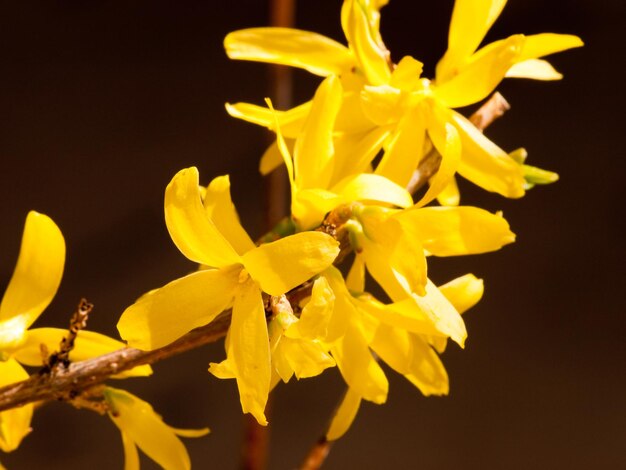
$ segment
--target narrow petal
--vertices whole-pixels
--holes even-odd
[[[450,117],[450,113],[446,110],[440,109],[435,109],[429,119],[428,128],[428,134],[434,146],[441,156],[441,162],[438,170],[434,176],[429,180],[429,188],[415,206],[420,208],[433,200],[447,187],[458,168],[461,160],[461,142],[458,131],[454,127],[449,121]]]
[[[196,272],[172,282],[163,287],[141,297],[137,302],[126,309],[119,320],[117,327],[122,338],[128,342],[129,346],[145,350],[153,350],[171,343],[193,329],[210,323],[222,312],[232,305],[234,294],[237,287],[239,270],[230,268],[219,270],[205,270]]]
[[[34,328],[26,331],[26,341],[13,353],[13,357],[21,363],[30,366],[37,367],[42,365],[41,344],[45,345],[50,353],[58,351],[63,338],[68,336],[68,330],[56,328]],[[93,358],[125,348],[125,344],[107,336],[92,331],[80,330],[69,358],[71,362],[79,362]],[[152,368],[148,365],[142,365],[113,376],[115,378],[120,378],[142,376],[148,376],[152,374]]]
[[[294,150],[295,180],[300,189],[318,188],[327,189],[333,174],[334,157],[333,132],[334,123],[341,105],[342,86],[337,76],[330,76],[320,84],[313,99],[312,106],[303,129],[296,141]]]
[[[239,218],[231,198],[229,175],[214,178],[208,186],[204,200],[204,204],[208,217],[215,225],[219,231],[236,251],[240,256],[256,246],[240,223]]]
[[[225,106],[227,111],[230,116],[255,124],[268,128],[269,130],[276,131],[276,126],[275,119],[278,120],[283,135],[287,138],[294,139],[299,135],[312,106],[310,101],[286,111],[272,110],[269,108],[247,103],[226,104]]]
[[[150,404],[123,390],[106,387],[105,396],[113,411],[109,412],[110,417],[117,427],[147,455],[165,469],[190,469],[190,462],[188,454],[184,446],[175,434],[154,411]]]
[[[304,189],[295,191],[295,197],[292,196],[291,213],[291,218],[300,231],[313,230],[320,226],[325,216],[336,207],[341,204],[347,202],[344,197],[333,192],[320,189]]]
[[[381,127],[376,127],[370,131],[360,134],[353,134],[345,133],[335,136],[335,163],[334,174],[332,180],[332,185],[348,176],[362,173],[369,172],[371,164],[379,152],[390,135],[392,130],[390,125]]]
[[[235,250],[219,231],[212,221],[208,218],[200,197],[198,168],[192,167],[178,172],[167,186],[165,194],[165,218],[167,227],[172,239],[181,252],[192,261],[214,267],[222,267],[240,262],[239,256]]]
[[[265,151],[262,156],[259,163],[259,171],[263,176],[267,175],[285,163],[278,147],[277,142],[273,142]],[[292,151],[293,147],[293,140],[291,142],[290,151]]]
[[[563,78],[563,75],[556,70],[554,68],[549,62],[539,59],[529,59],[524,61],[516,63],[507,71],[506,76],[508,78],[523,78],[548,81],[553,80],[559,80]]]
[[[485,98],[495,89],[511,66],[518,61],[525,39],[524,35],[516,35],[508,38],[496,47],[491,47],[485,53],[477,53],[470,63],[457,75],[446,81],[436,83],[435,93],[448,107],[453,108],[467,106],[478,102]]]
[[[358,298],[358,302],[359,308],[378,320],[381,324],[415,333],[424,335],[443,336],[442,332],[437,327],[436,322],[434,322],[432,316],[421,310],[412,297],[386,305],[364,295]]]
[[[405,208],[413,205],[412,197],[404,187],[381,175],[368,173],[362,173],[357,175],[353,175],[345,178],[332,187],[331,191],[340,195],[347,201],[357,201],[366,202],[370,201],[390,204],[394,206]]]
[[[400,221],[404,228],[416,237],[431,254],[438,256],[450,256],[483,253],[498,250],[503,246],[514,241],[516,236],[510,231],[508,222],[500,214],[492,214],[485,210],[474,207],[462,206],[464,207],[431,207],[397,212],[393,217]]]
[[[137,448],[134,442],[127,433],[121,431],[121,434],[125,459],[124,470],[140,470],[140,464],[138,452]]]
[[[424,117],[419,107],[416,108],[408,112],[405,117],[401,120],[396,131],[383,156],[375,172],[380,175],[388,178],[392,181],[405,188],[409,182],[424,153],[425,133]]]
[[[388,53],[380,38],[377,21],[371,18],[371,14],[378,15],[378,11],[367,8],[358,0],[346,0],[343,5],[341,14],[344,33],[362,71],[371,85],[380,85],[388,82],[391,76]]]
[[[450,302],[461,315],[469,309],[478,303],[482,297],[484,290],[484,284],[482,279],[478,279],[472,274],[466,274],[438,287],[440,291]]]
[[[358,412],[361,403],[361,399],[360,395],[348,387],[348,388],[341,403],[335,412],[325,438],[330,441],[337,440],[345,434],[352,424]]]
[[[296,340],[286,337],[282,337],[281,342],[283,348],[282,351],[289,365],[297,379],[314,377],[321,374],[325,369],[335,366],[335,361],[324,349],[319,342],[303,340]]]
[[[516,162],[503,150],[486,137],[470,122],[458,113],[453,113],[452,122],[458,131],[462,147],[462,158],[458,168],[458,173],[487,191],[495,192],[509,198],[518,198],[523,196],[525,183],[522,166]]]
[[[449,390],[448,376],[439,358],[433,349],[419,336],[400,329],[391,327],[387,325],[381,325],[378,330],[371,345],[372,349],[391,367],[410,381],[426,396],[447,394]]]
[[[285,65],[302,68],[316,75],[325,76],[333,74],[338,75],[350,69],[354,62],[353,56],[348,48],[329,38],[312,32],[287,28],[267,27],[238,30],[228,34],[223,42],[227,55],[232,59],[257,61]]]
[[[506,0],[456,0],[453,11],[449,30],[448,43],[448,50],[437,66],[437,80],[445,80],[451,78],[470,56],[474,53],[497,18],[506,4]]]
[[[423,287],[426,281],[426,262],[423,249],[419,241],[404,232],[399,222],[392,218],[384,220],[376,220],[375,216],[369,217],[364,214],[361,218],[366,235],[363,240],[363,248],[361,255],[365,261],[368,271],[392,298],[401,299],[409,296],[413,292],[423,293]]]
[[[269,392],[271,375],[269,340],[267,326],[261,293],[253,283],[248,281],[239,291],[235,298],[230,329],[230,341],[228,346],[227,355],[236,375],[242,409],[244,413],[251,413],[261,425],[268,425],[264,412]]]
[[[299,321],[290,326],[285,333],[287,337],[296,338],[304,338],[312,340],[317,339],[326,340],[328,333],[328,329],[334,309],[335,297],[334,293],[330,286],[326,277],[320,276],[313,284],[311,296],[309,300],[302,310]]]
[[[62,277],[65,258],[65,243],[61,232],[55,223],[47,216],[31,210],[27,216],[23,233],[19,257],[13,274],[0,305],[0,322],[11,319],[14,327],[25,331],[37,318],[49,304],[56,293]]]
[[[438,195],[437,200],[441,205],[448,206],[458,206],[460,202],[460,194],[457,182],[455,177],[453,176],[448,183]]]
[[[426,285],[426,293],[424,296],[412,295],[413,300],[417,306],[422,312],[430,317],[433,324],[439,332],[449,337],[463,348],[467,333],[464,322],[460,315],[451,303],[429,279]]]
[[[360,293],[365,291],[365,264],[362,257],[355,257],[352,266],[346,279],[346,285],[349,290],[353,292]]]
[[[522,61],[543,57],[555,53],[574,48],[581,47],[584,45],[583,41],[577,36],[565,34],[545,33],[530,35],[527,36],[520,56],[517,60]]]
[[[30,424],[34,408],[33,404],[28,404],[23,406],[5,411],[0,412],[0,450],[6,452],[10,452],[16,449],[20,444],[22,440],[31,430]],[[16,360],[11,358],[6,361],[0,361],[0,387],[8,385],[28,379],[28,374]]]
[[[262,245],[246,253],[242,258],[244,266],[254,280],[259,283],[263,291],[276,296],[281,295],[321,272],[332,264],[339,252],[338,242],[330,236],[321,232],[302,232],[273,242]]]
[[[381,405],[386,401],[389,384],[383,371],[371,354],[364,336],[358,324],[353,323],[344,336],[332,345],[331,352],[344,379],[349,387],[365,399]]]

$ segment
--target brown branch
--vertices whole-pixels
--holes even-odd
[[[335,441],[328,441],[323,435],[310,450],[304,461],[299,468],[299,470],[318,470],[322,466],[326,459],[334,442]]]
[[[470,116],[469,120],[482,132],[496,120],[504,115],[504,113],[510,109],[510,105],[506,100],[499,92],[495,92],[481,107]],[[422,159],[414,172],[410,181],[407,187],[409,193],[413,194],[423,187],[434,174],[438,171],[441,160],[441,156],[433,146]]]
[[[171,344],[152,351],[143,351],[133,348],[126,348],[88,360],[70,364],[67,368],[58,368],[48,372],[44,367],[41,373],[32,375],[29,379],[0,388],[0,411],[39,401],[61,400],[63,401],[72,400],[79,396],[85,391],[104,382],[112,376],[144,364],[152,364],[164,359],[218,340],[225,335],[230,324],[230,310],[222,314],[210,324],[193,330]]]
[[[59,352],[52,353],[44,362],[44,370],[48,373],[53,370],[57,369],[61,366],[66,368],[70,365],[69,354],[74,348],[76,339],[80,330],[86,328],[89,315],[93,309],[93,305],[83,298],[80,302],[70,321],[68,332],[68,336],[64,336],[60,344]],[[46,352],[44,343],[42,346],[42,356]]]

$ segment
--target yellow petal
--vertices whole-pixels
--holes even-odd
[[[335,365],[335,361],[324,349],[320,343],[306,340],[297,340],[286,337],[281,338],[282,351],[290,367],[297,379],[313,377],[319,375],[326,369]]]
[[[359,324],[353,323],[344,336],[332,345],[331,352],[344,379],[350,388],[365,399],[381,405],[386,401],[389,384],[383,371],[371,354]]]
[[[386,177],[404,188],[408,184],[424,153],[425,133],[424,117],[419,106],[408,112],[400,122],[379,164],[376,169],[376,174]]]
[[[515,64],[507,71],[506,76],[508,78],[525,78],[539,80],[560,80],[563,76],[562,74],[555,70],[553,66],[547,61],[539,59],[529,59]]]
[[[353,292],[359,293],[365,291],[365,264],[362,257],[355,257],[352,266],[346,279],[346,285],[349,290]]]
[[[357,134],[344,133],[335,137],[335,169],[332,181],[333,184],[348,176],[366,172],[368,172],[372,162],[382,148],[384,143],[391,133],[391,126],[377,127],[368,132]]]
[[[6,452],[10,452],[16,449],[19,445],[24,437],[31,431],[30,424],[34,408],[33,404],[28,404],[23,406],[5,411],[0,412],[0,450]],[[19,365],[17,361],[11,358],[6,361],[0,361],[0,387],[8,385],[28,379],[28,373]]]
[[[248,281],[239,291],[235,298],[230,329],[230,338],[227,355],[236,376],[242,409],[244,413],[251,413],[260,425],[268,425],[264,412],[269,392],[271,374],[269,340],[264,308],[261,293],[253,283]]]
[[[199,176],[197,168],[191,167],[178,172],[167,186],[165,194],[165,218],[167,227],[172,239],[181,252],[189,259],[198,263],[214,267],[222,267],[240,262],[239,256],[235,250],[219,231],[215,225],[208,217],[202,204],[199,186]]]
[[[484,290],[484,284],[482,279],[478,279],[472,274],[466,274],[438,287],[440,291],[450,302],[460,314],[462,314],[479,302],[482,297]]]
[[[458,113],[452,113],[452,121],[457,130],[461,140],[462,150],[462,158],[457,171],[462,176],[488,191],[495,192],[509,198],[518,198],[523,196],[525,183],[522,166],[517,163],[503,150],[486,137],[470,122]]]
[[[388,52],[382,43],[378,30],[377,11],[371,8],[366,8],[360,0],[347,0],[343,3],[341,16],[343,30],[351,49],[355,55],[362,71],[371,85],[379,85],[389,82],[391,72],[388,61]]]
[[[301,134],[297,138],[294,150],[295,180],[300,189],[318,188],[327,189],[333,174],[334,155],[333,134],[334,123],[341,104],[342,86],[337,76],[330,76],[321,83],[316,92],[311,109]]]
[[[437,200],[441,205],[448,206],[458,206],[460,202],[460,194],[456,180],[457,179],[453,176],[448,183],[441,192],[437,195]]]
[[[342,401],[338,408],[335,412],[325,438],[330,441],[337,440],[345,434],[352,424],[358,412],[361,402],[361,398],[359,394],[348,388]]]
[[[332,187],[331,191],[340,195],[347,201],[357,201],[366,202],[370,201],[391,204],[391,205],[405,208],[413,205],[412,197],[403,187],[381,175],[366,173],[356,174],[345,178]]]
[[[364,295],[359,297],[358,301],[359,308],[378,320],[382,324],[419,334],[426,335],[442,336],[444,334],[437,328],[436,321],[433,321],[432,315],[422,311],[412,297],[386,305],[379,302],[374,299]]]
[[[360,84],[356,90],[350,91],[346,90],[345,80],[341,80],[344,90],[341,107],[336,118],[334,129],[338,134],[356,134],[369,131],[374,128],[374,124],[363,111],[362,102],[362,90],[364,85]]]
[[[189,429],[175,428],[171,426],[168,426],[175,434],[181,437],[192,438],[197,438],[202,437],[210,433],[210,429],[208,427],[199,429]]]
[[[291,139],[295,139],[299,134],[310,111],[311,105],[310,101],[286,111],[274,110],[264,107],[248,103],[238,103],[225,105],[227,111],[230,116],[265,127],[273,131],[276,130],[275,118],[278,120],[281,130],[284,136]]]
[[[460,315],[451,303],[429,279],[426,285],[426,294],[423,296],[414,295],[411,297],[421,311],[430,317],[433,324],[439,332],[449,337],[462,347],[464,347],[464,343],[467,336],[467,332],[463,321]]]
[[[125,438],[131,440],[149,457],[165,469],[190,469],[190,462],[188,454],[184,446],[175,434],[154,411],[150,404],[123,390],[106,387],[105,396],[112,410],[108,414],[117,427],[125,434]]]
[[[320,226],[325,216],[334,208],[343,203],[347,202],[344,197],[330,191],[318,189],[295,190],[295,197],[292,196],[292,202],[291,207],[292,219],[299,231],[312,230]]]
[[[279,167],[284,163],[283,157],[278,148],[277,142],[273,142],[265,151],[262,156],[259,163],[259,171],[263,176],[267,175]],[[293,141],[289,141],[290,145],[289,147],[291,153],[293,150]]]
[[[17,264],[0,305],[0,323],[10,319],[14,336],[24,332],[37,318],[49,304],[56,293],[62,277],[65,258],[65,243],[62,235],[56,224],[47,216],[31,210],[27,215]],[[5,341],[0,334],[0,349]]]
[[[419,201],[416,203],[416,207],[421,207],[427,204],[433,200],[446,188],[456,172],[461,160],[461,143],[458,132],[449,121],[450,117],[450,113],[446,110],[440,109],[434,109],[432,114],[429,119],[428,128],[428,134],[434,146],[441,156],[441,162],[438,170],[434,176],[429,180],[429,188]]]
[[[121,337],[128,342],[129,346],[145,350],[152,350],[169,344],[193,329],[210,323],[223,311],[232,305],[234,293],[238,285],[238,276],[241,269],[228,268],[219,270],[205,270],[196,272],[172,282],[163,287],[141,297],[137,302],[126,309],[119,320],[117,327]]]
[[[364,214],[361,218],[366,235],[362,242],[363,249],[361,254],[365,261],[368,271],[390,296],[396,300],[408,297],[413,292],[422,293],[426,278],[426,262],[423,249],[419,241],[405,234],[399,222],[391,218],[384,220],[377,220],[377,216]]]
[[[214,178],[208,186],[204,199],[204,206],[207,212],[208,217],[215,225],[221,234],[227,239],[230,244],[240,255],[255,247],[256,246],[240,223],[239,218],[234,205],[231,199],[229,175]]]
[[[419,83],[423,68],[423,64],[417,60],[410,56],[404,56],[397,65],[395,69],[393,70],[390,81],[390,85],[407,92],[413,91]]]
[[[518,59],[524,44],[524,35],[516,35],[510,37],[495,47],[491,47],[483,53],[479,51],[469,64],[457,75],[446,81],[436,83],[435,93],[438,98],[451,108],[467,106],[478,102],[487,97],[502,80],[509,69]]]
[[[420,336],[386,325],[380,325],[371,345],[372,349],[391,367],[410,381],[425,395],[443,395],[448,393],[449,389],[448,377],[444,367],[434,350]]]
[[[583,41],[578,37],[573,35],[549,33],[541,33],[527,36],[522,51],[518,60],[523,61],[530,59],[534,59],[573,48],[580,47],[584,45]]]
[[[37,367],[42,365],[41,351],[40,347],[43,343],[51,354],[59,350],[62,339],[68,335],[68,330],[56,328],[35,328],[27,330],[25,342],[13,353],[13,357],[21,363],[30,366]],[[125,344],[107,336],[92,331],[80,330],[77,336],[74,347],[70,353],[69,358],[71,362],[79,362],[93,358],[125,348]],[[143,365],[113,376],[115,378],[120,378],[142,376],[148,376],[152,374],[152,368],[148,365]]]
[[[243,264],[253,279],[259,283],[263,291],[276,296],[281,295],[321,272],[331,265],[339,252],[338,242],[329,235],[319,232],[303,232],[269,243],[260,246],[246,253],[242,258]]]
[[[325,76],[333,74],[338,75],[350,69],[354,61],[353,57],[348,48],[329,38],[312,32],[287,28],[267,27],[245,29],[233,32],[227,35],[223,44],[230,59],[259,61],[302,68],[316,75]]]
[[[423,244],[424,248],[432,254],[438,256],[450,256],[483,253],[500,249],[504,245],[515,241],[515,236],[509,229],[509,223],[500,215],[491,213],[485,210],[474,207],[462,206],[464,207],[430,207],[398,212],[393,216]]]
[[[121,434],[124,452],[125,462],[124,466],[124,470],[140,470],[140,463],[137,448],[134,442],[127,433],[122,431]]]
[[[328,329],[334,309],[335,296],[325,276],[321,276],[314,282],[310,299],[302,310],[299,321],[295,323],[285,332],[286,336],[294,338],[318,339],[325,340],[328,335]]]
[[[456,0],[453,11],[450,26],[448,40],[448,50],[437,66],[437,80],[445,80],[451,78],[464,63],[476,50],[506,4],[506,0]]]

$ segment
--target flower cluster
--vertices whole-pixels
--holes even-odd
[[[562,77],[542,56],[582,45],[576,36],[555,34],[517,35],[480,47],[484,37],[504,7],[506,0],[455,0],[446,51],[431,80],[422,76],[422,63],[409,55],[394,63],[380,35],[380,11],[386,0],[344,0],[340,19],[348,46],[312,32],[283,28],[255,28],[232,32],[224,41],[230,58],[274,63],[302,68],[323,78],[311,100],[290,110],[275,110],[268,99],[265,107],[248,103],[226,104],[230,115],[271,129],[277,137],[261,158],[260,171],[265,175],[282,164],[286,167],[292,194],[289,220],[256,244],[241,224],[231,198],[229,176],[219,176],[203,187],[196,167],[179,170],[165,190],[165,224],[176,247],[198,267],[191,273],[145,294],[123,312],[117,326],[121,337],[131,347],[149,351],[169,345],[196,328],[230,316],[223,361],[210,363],[209,372],[220,379],[236,379],[243,412],[252,414],[261,425],[268,424],[265,409],[270,391],[282,381],[313,377],[336,365],[348,388],[327,430],[326,439],[335,440],[348,430],[363,399],[380,405],[387,400],[389,384],[380,362],[385,363],[427,395],[441,395],[449,392],[448,376],[439,356],[445,349],[449,338],[463,348],[468,333],[461,315],[482,298],[484,281],[469,273],[438,286],[428,278],[428,265],[436,257],[478,254],[497,250],[516,239],[503,215],[460,204],[457,174],[486,190],[517,199],[534,185],[554,182],[557,174],[526,165],[524,150],[507,153],[483,134],[483,129],[454,109],[485,101],[506,76],[552,81]],[[34,366],[41,362],[40,345],[55,348],[65,331],[49,328],[28,329],[53,298],[61,278],[66,247],[60,231],[48,217],[32,212],[28,216],[18,264],[0,306],[0,387],[29,376],[20,364]],[[139,468],[136,445],[164,468],[189,468],[189,457],[176,435],[195,437],[209,432],[170,429],[147,404],[125,391],[106,386],[101,394],[106,411],[121,431],[128,468]],[[33,404],[0,413],[0,449],[13,451],[29,431]],[[82,360],[121,348],[124,344],[92,332],[80,331],[71,359]],[[121,376],[150,375],[150,368],[142,365]],[[435,168],[428,174],[420,170],[427,160]]]

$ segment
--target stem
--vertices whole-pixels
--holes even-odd
[[[299,468],[299,470],[318,470],[322,466],[326,459],[334,442],[335,441],[329,441],[322,435],[310,450],[303,463]]]

